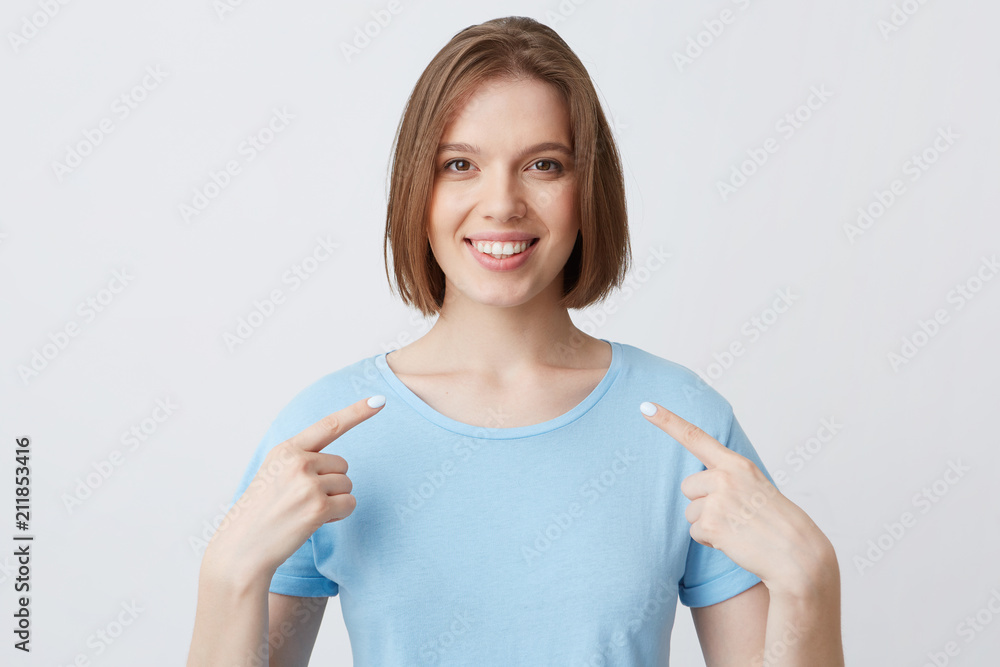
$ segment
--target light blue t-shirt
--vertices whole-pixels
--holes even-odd
[[[607,341],[612,347],[612,362],[601,382],[580,404],[559,417],[535,425],[503,427],[503,406],[495,406],[490,428],[461,423],[433,410],[395,376],[380,353],[328,374],[299,393],[278,415],[256,450],[231,501],[239,499],[270,449],[325,416],[370,395],[385,394],[386,406],[322,450],[346,458],[357,506],[349,518],[321,526],[274,574],[269,591],[294,596],[339,596],[357,667],[399,665],[478,665],[644,666],[667,663],[677,600],[690,608],[716,604],[761,581],[720,552],[692,540],[680,482],[706,467],[676,441],[645,419],[638,407],[643,400],[661,404],[752,461],[774,482],[736,419],[728,401],[687,368],[624,343]]]

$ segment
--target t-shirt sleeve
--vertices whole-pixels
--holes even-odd
[[[276,569],[269,587],[269,592],[300,597],[332,597],[339,593],[339,585],[319,572],[316,566],[313,548],[314,533]],[[228,508],[236,504],[247,489],[259,470],[265,458],[272,448],[304,429],[311,422],[300,424],[303,420],[303,415],[297,415],[294,401],[285,408],[273,422],[260,442],[242,476]],[[266,535],[260,539],[267,539]]]
[[[685,570],[678,587],[678,596],[681,603],[689,607],[701,607],[715,604],[730,598],[748,589],[761,581],[759,577],[737,565],[721,551],[701,544],[689,537],[690,542],[686,561]],[[772,484],[773,480],[742,428],[738,420],[733,414],[727,438],[720,443],[754,462]]]

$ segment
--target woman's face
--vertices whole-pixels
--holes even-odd
[[[576,200],[577,194],[569,114],[565,101],[553,87],[536,80],[515,81],[491,81],[482,85],[444,130],[435,164],[435,175],[430,205],[428,237],[434,256],[446,276],[446,301],[465,298],[485,305],[517,306],[550,289],[554,300],[562,295],[562,272],[580,229]],[[472,244],[476,241],[492,241],[485,255]]]

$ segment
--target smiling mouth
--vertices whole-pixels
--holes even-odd
[[[514,256],[523,252],[535,244],[539,239],[537,237],[527,242],[496,242],[492,243],[480,241],[474,241],[471,239],[465,239],[466,243],[470,244],[479,252],[493,257],[497,259],[505,259]]]

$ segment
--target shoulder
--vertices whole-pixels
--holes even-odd
[[[336,369],[321,376],[296,393],[278,414],[277,420],[293,428],[303,428],[325,416],[379,391],[379,372],[375,364],[375,358],[379,355],[372,355]]]
[[[687,420],[697,424],[707,431],[727,432],[733,416],[733,408],[729,401],[697,373],[684,365],[629,344],[621,343],[630,384],[650,397],[642,400],[653,400]]]

